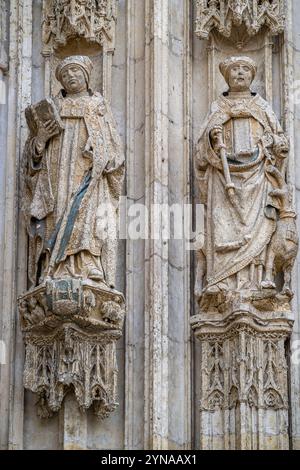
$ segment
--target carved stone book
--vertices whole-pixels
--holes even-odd
[[[48,98],[41,101],[34,105],[28,107],[25,112],[27,123],[32,134],[36,136],[39,126],[45,124],[48,120],[55,121],[57,125],[57,129],[51,134],[51,138],[52,137],[60,133],[64,128],[64,126],[57,109],[52,99]]]

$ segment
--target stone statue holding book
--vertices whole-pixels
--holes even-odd
[[[31,132],[26,147],[26,181],[23,207],[25,214],[30,243],[30,254],[29,277],[32,285],[40,284],[47,277],[59,278],[64,276],[83,277],[104,282],[111,287],[115,284],[117,209],[124,173],[124,159],[120,142],[110,108],[101,95],[90,90],[89,85],[92,63],[88,57],[73,56],[65,59],[57,66],[56,77],[61,83],[62,89],[58,96],[30,107],[26,113]],[[105,214],[103,210],[105,203],[110,211],[107,215],[107,225],[103,222]]]
[[[120,140],[110,107],[101,94],[92,91],[89,87],[92,63],[88,56],[70,56],[60,62],[56,70],[56,77],[63,87],[59,94],[29,107],[25,112],[30,132],[24,151],[22,207],[25,218],[29,241],[28,274],[30,288],[18,301],[26,347],[24,386],[39,395],[38,414],[46,418],[59,409],[66,394],[73,388],[80,407],[87,410],[92,404],[98,417],[105,417],[117,407],[116,388],[117,373],[116,358],[116,341],[121,336],[125,310],[123,295],[115,289],[118,246],[118,208],[124,176],[124,157]]]

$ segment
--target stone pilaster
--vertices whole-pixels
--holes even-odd
[[[146,218],[145,230],[147,239],[127,239],[127,308],[131,313],[126,322],[126,333],[125,444],[127,448],[182,449],[191,448],[191,362],[189,317],[190,305],[190,254],[183,239],[177,240],[165,236],[170,220],[169,206],[177,203],[183,215],[180,222],[184,223],[183,204],[189,201],[190,157],[190,98],[191,76],[190,37],[190,3],[179,0],[162,2],[133,0],[127,3],[128,36],[127,47],[127,185],[128,209],[134,202]],[[145,397],[144,404],[140,403],[140,396]],[[144,419],[140,420],[142,408],[144,412]],[[177,413],[172,412],[177,407]]]
[[[145,134],[146,175],[145,184],[146,191],[145,202],[149,212],[149,238],[146,242],[145,253],[145,276],[147,289],[145,295],[145,369],[149,372],[145,378],[145,448],[160,449],[168,449],[168,391],[169,383],[168,370],[169,366],[168,355],[168,323],[169,319],[168,300],[168,240],[163,240],[162,232],[163,228],[168,222],[160,219],[155,210],[155,205],[168,204],[168,83],[169,79],[168,58],[169,35],[168,30],[169,0],[145,0],[146,29],[145,72],[145,109],[146,113]]]
[[[4,196],[5,202],[4,225],[4,239],[3,250],[1,254],[1,264],[3,279],[1,296],[2,302],[2,338],[6,345],[7,355],[7,362],[1,370],[1,414],[2,418],[1,433],[1,446],[5,448],[20,449],[23,445],[23,389],[22,376],[20,368],[23,356],[23,348],[19,322],[16,309],[17,296],[26,288],[26,234],[19,215],[19,200],[18,196],[22,149],[26,138],[26,134],[24,110],[31,100],[31,72],[32,16],[32,2],[28,0],[20,2],[12,0],[10,4],[10,24],[9,35],[7,93],[7,143],[3,153],[5,160],[5,181]]]

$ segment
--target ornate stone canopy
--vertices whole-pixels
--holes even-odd
[[[245,28],[249,37],[253,36],[258,33],[263,26],[267,26],[273,36],[281,33],[284,29],[284,0],[223,0],[196,0],[196,9],[195,32],[200,39],[204,39],[208,38],[211,32],[215,30],[225,37],[230,37],[232,32],[233,27]]]
[[[64,45],[72,38],[83,38],[92,44],[98,44],[106,49],[114,49],[116,13],[116,0],[50,0],[45,3],[43,24],[44,54]]]

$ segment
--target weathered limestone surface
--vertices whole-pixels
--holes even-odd
[[[279,236],[274,235],[268,250],[264,268],[255,275],[255,267],[244,278],[245,270],[237,273],[236,285],[231,284],[232,277],[226,278],[226,268],[232,273],[229,263],[236,263],[239,272],[239,261],[234,255],[251,249],[252,241],[247,240],[240,247],[229,244],[230,228],[218,233],[217,207],[223,207],[218,217],[226,219],[224,199],[218,206],[219,187],[216,179],[198,180],[201,200],[207,205],[206,220],[206,242],[198,256],[198,270],[196,280],[196,294],[199,304],[199,313],[192,320],[196,335],[201,341],[200,350],[195,349],[200,366],[199,375],[196,381],[197,393],[201,404],[198,425],[201,448],[288,448],[288,409],[292,404],[289,389],[287,371],[294,359],[284,348],[296,347],[293,338],[286,341],[290,337],[294,321],[298,317],[295,298],[292,302],[291,272],[297,251],[297,233],[294,216],[291,212],[294,252],[286,279],[290,278],[286,298],[273,298],[277,290],[266,292],[270,287],[275,288],[269,281],[271,272],[275,273],[280,268],[274,252],[282,249],[276,239],[284,240],[282,227],[289,227],[289,217],[282,223],[280,218],[276,225]],[[296,156],[293,143],[294,135],[292,116],[295,102],[291,95],[293,86],[292,73],[292,56],[290,45],[291,5],[285,10],[287,27],[283,41],[278,42],[279,50],[273,45],[267,29],[260,31],[255,38],[250,38],[259,31],[251,30],[248,6],[257,2],[233,2],[229,8],[244,8],[244,15],[230,22],[230,12],[221,18],[221,23],[211,22],[206,35],[209,39],[208,80],[211,84],[208,95],[211,104],[225,87],[218,77],[218,64],[227,56],[241,54],[232,44],[256,61],[259,71],[252,89],[262,94],[273,106],[291,142],[289,157],[281,171],[283,187],[287,189],[288,199],[293,205],[288,207],[293,211],[294,189],[293,170]],[[247,410],[247,396],[255,379],[255,365],[249,367],[248,361],[254,356],[249,345],[261,341],[261,352],[266,348],[271,337],[276,351],[281,351],[277,359],[281,365],[276,370],[282,370],[282,377],[272,378],[273,384],[283,388],[283,400],[280,406],[273,400],[261,401],[263,389],[257,395],[257,405],[251,396],[251,410],[256,409],[257,418],[253,417],[253,411]],[[209,132],[216,126],[210,136],[212,149],[218,141],[220,150],[219,157],[225,164],[222,169],[229,199],[235,209],[227,219],[231,227],[236,224],[231,217],[237,217],[244,226],[243,213],[248,204],[237,204],[231,188],[238,180],[232,172],[231,159],[226,171],[225,151],[228,146],[226,140],[238,135],[242,128],[233,127],[230,131],[230,120],[219,127],[218,100],[211,110],[211,128],[208,120],[204,126]],[[204,16],[208,17],[216,7],[216,2],[209,2],[209,7],[200,18],[199,13],[205,2],[197,2],[198,16],[195,27],[196,35],[200,36],[199,19],[205,23]],[[212,151],[202,146],[205,136],[199,144],[196,163]],[[234,382],[231,367],[238,372],[239,382],[237,395],[234,399]],[[269,331],[263,333],[250,319],[254,315]],[[264,369],[264,358],[257,348],[255,355],[258,359],[260,374]],[[238,107],[228,114],[232,120],[242,117]],[[264,232],[262,224],[254,243],[258,243]],[[265,372],[259,381],[261,387],[265,387],[267,376]],[[280,50],[283,61],[279,68],[276,56]],[[272,3],[275,11],[283,6],[283,2]],[[212,200],[209,195],[214,185],[218,185]],[[226,71],[225,63],[220,69],[227,82]],[[277,285],[278,292],[284,292],[284,283],[282,278],[282,285]],[[255,278],[261,285],[257,292],[253,282]],[[248,140],[245,133],[241,141],[243,147]],[[224,256],[218,275],[218,260]],[[248,108],[245,101],[243,112],[246,118]],[[237,368],[234,364],[236,353],[239,358]],[[296,360],[290,368],[300,368]],[[238,414],[234,419],[231,413],[234,408]],[[248,211],[246,226],[250,221],[251,215]],[[236,338],[235,348],[229,337]],[[203,126],[199,135],[206,135]],[[291,254],[290,248],[287,240],[286,249]],[[244,289],[253,292],[249,297]],[[291,431],[294,413],[289,424]],[[222,35],[229,36],[229,40],[222,39]],[[270,268],[275,259],[275,269]],[[275,409],[278,416],[271,416]],[[229,265],[225,260],[228,252]],[[237,42],[243,35],[243,42]],[[251,204],[250,195],[246,200]],[[224,7],[228,2],[220,2]],[[203,116],[198,122],[203,123]]]
[[[94,67],[90,85],[109,102],[126,156],[125,194],[127,195],[127,207],[134,203],[147,204],[151,230],[164,233],[157,217],[150,218],[153,203],[199,203],[199,184],[194,169],[195,148],[204,122],[212,104],[227,88],[218,64],[230,56],[247,55],[257,64],[257,74],[251,88],[271,105],[290,143],[286,181],[295,188],[295,207],[299,214],[299,82],[300,78],[299,38],[300,13],[297,1],[118,0],[80,2],[80,8],[99,6],[97,24],[91,22],[88,10],[85,19],[77,12],[70,23],[70,13],[79,2],[58,0],[6,0],[0,3],[0,340],[5,342],[7,364],[0,364],[0,447],[4,449],[283,448],[290,445],[300,450],[300,395],[298,260],[292,274],[291,298],[231,298],[224,312],[218,301],[213,313],[201,310],[193,287],[206,262],[198,252],[186,250],[185,240],[119,240],[115,290],[123,293],[126,300],[126,321],[121,333],[124,335],[116,342],[116,363],[119,371],[116,393],[119,405],[106,419],[99,420],[91,408],[82,412],[74,395],[67,395],[58,414],[43,420],[37,416],[37,394],[23,388],[23,371],[26,356],[16,299],[28,290],[28,240],[23,216],[21,215],[21,159],[28,133],[25,108],[61,91],[54,72],[60,60],[69,55],[89,55]],[[220,381],[219,394],[209,397],[213,381]],[[205,211],[202,204],[202,225],[199,240],[205,237]],[[269,393],[268,382],[276,382],[277,394]],[[230,8],[225,16],[220,17],[219,5]],[[227,394],[230,380],[235,380],[236,388]],[[208,15],[215,9],[215,20],[213,24]],[[202,366],[209,357],[209,372]],[[219,372],[212,378],[214,368],[219,364]],[[54,19],[50,9],[57,7]],[[258,17],[252,7],[258,5]],[[127,216],[127,225],[135,217]],[[277,363],[276,375],[271,363]]]
[[[100,418],[105,418],[117,408],[117,379],[116,342],[121,336],[124,317],[124,300],[122,294],[115,290],[118,247],[118,206],[121,193],[124,173],[124,160],[121,142],[116,130],[109,103],[99,93],[91,91],[90,82],[93,64],[87,55],[72,55],[61,60],[56,67],[55,78],[61,83],[62,89],[59,93],[27,108],[25,113],[30,132],[24,148],[21,177],[22,181],[22,209],[29,239],[28,274],[30,289],[18,299],[25,345],[24,387],[38,394],[38,415],[42,418],[49,418],[60,409],[67,394],[74,392],[80,410],[86,410],[93,406],[95,414]],[[68,413],[72,401],[68,400],[64,408],[64,427],[72,429],[72,413]],[[70,448],[71,437],[67,438],[64,448]],[[81,417],[82,425],[86,427],[86,417]],[[70,10],[69,21],[74,19]],[[82,442],[80,448],[87,445]]]
[[[288,448],[288,387],[285,342],[290,336],[292,325],[290,300],[294,296],[291,287],[291,275],[298,248],[298,239],[293,202],[292,185],[287,184],[286,173],[289,144],[278,121],[269,105],[257,94],[251,93],[251,85],[257,70],[255,62],[247,57],[229,57],[220,64],[220,70],[229,87],[212,105],[211,112],[203,126],[197,146],[195,166],[200,189],[200,197],[206,208],[205,240],[200,252],[196,288],[200,314],[192,319],[193,327],[202,344],[201,414],[201,447],[205,449],[225,448],[242,449]],[[276,283],[276,277],[280,272],[283,278]],[[278,414],[270,422],[269,413]],[[258,417],[251,417],[254,412]]]

